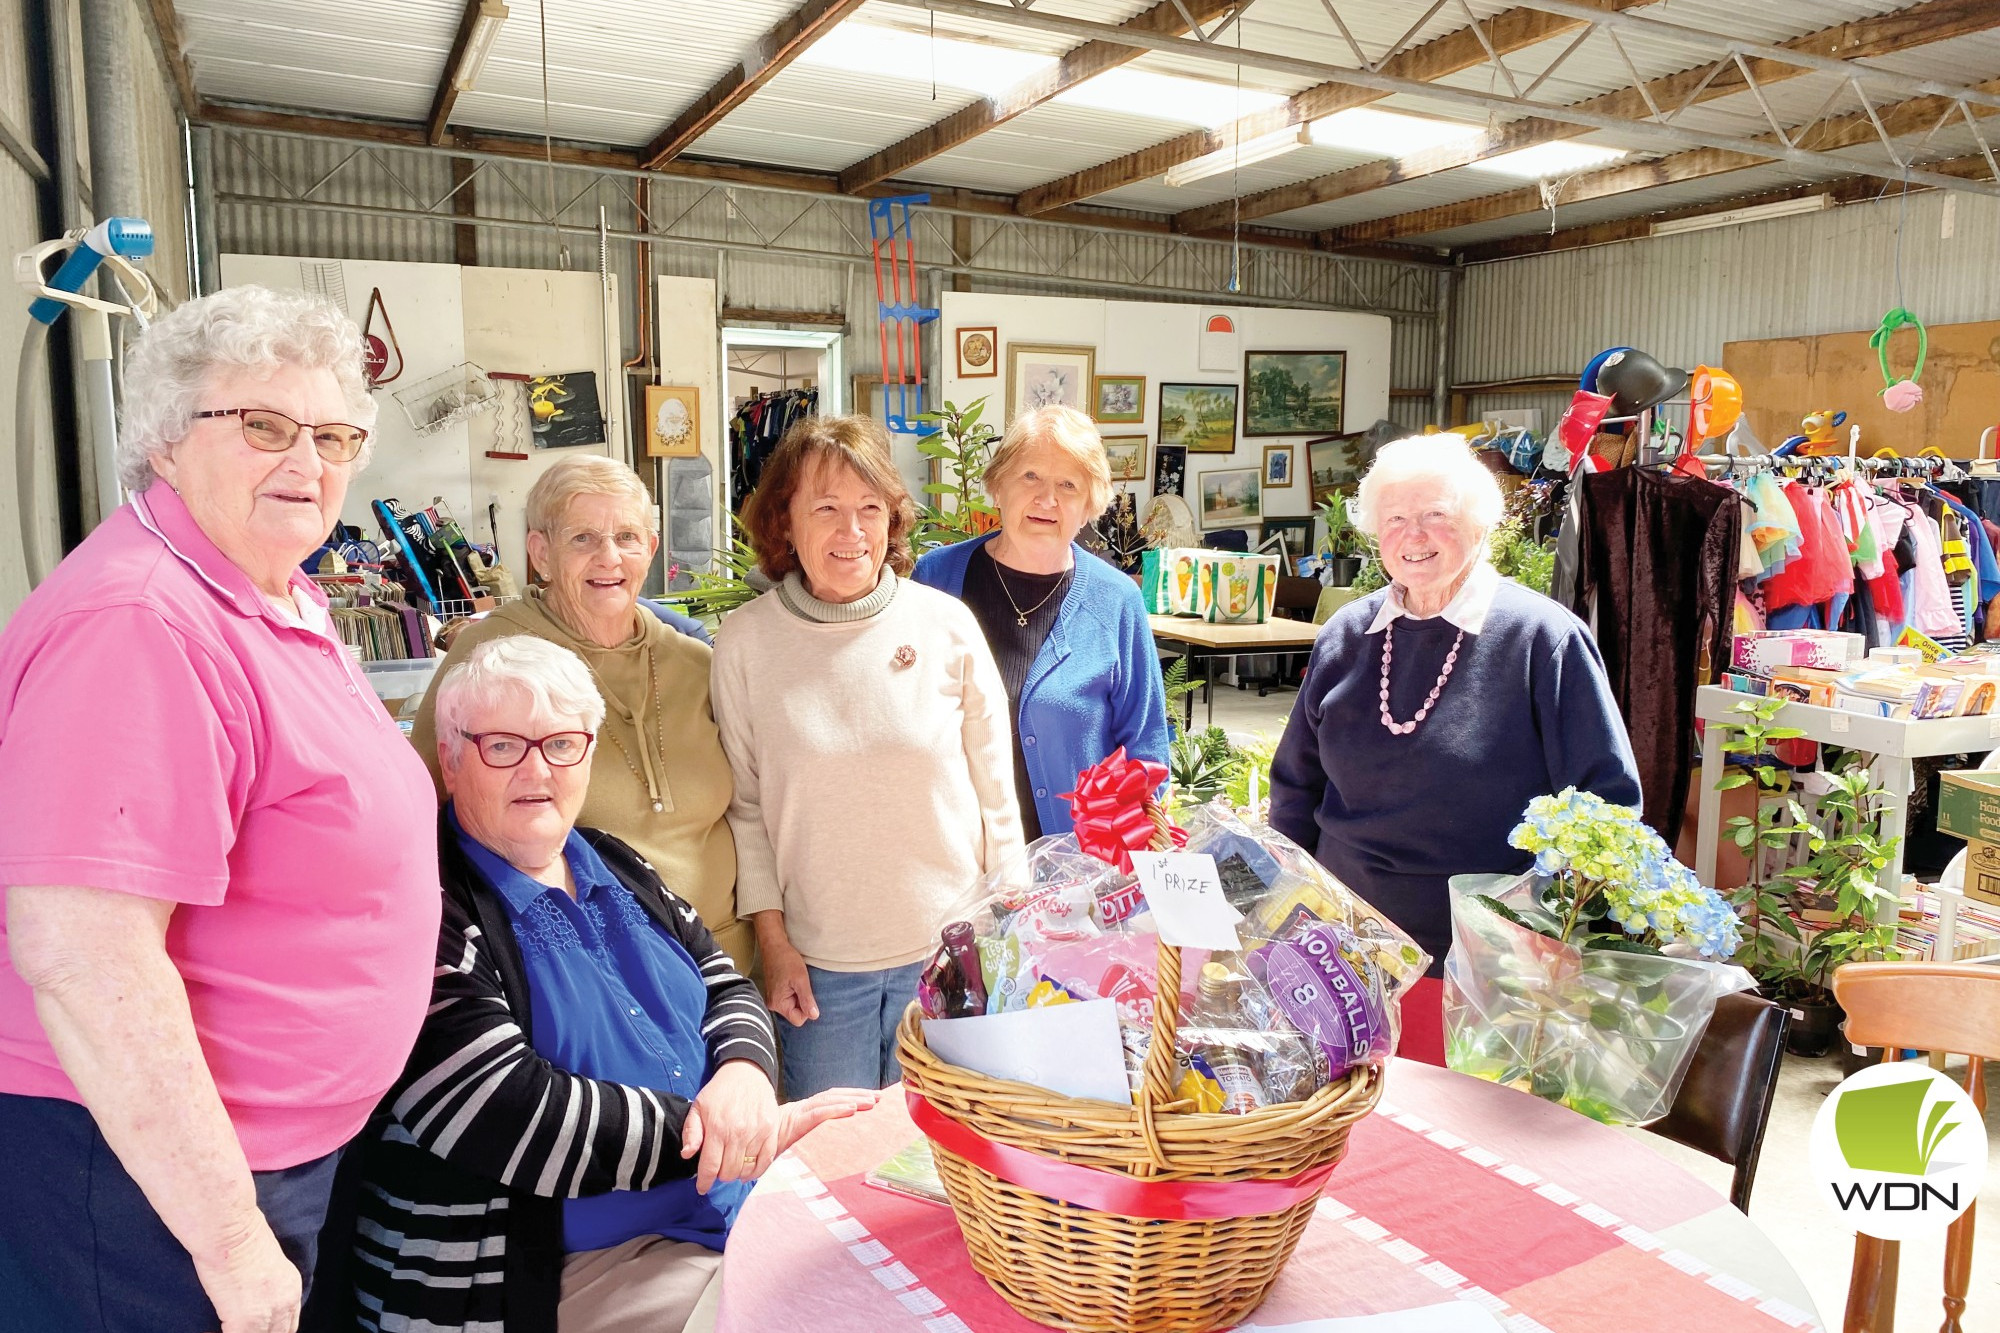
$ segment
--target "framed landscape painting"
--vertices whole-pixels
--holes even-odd
[[[1108,435],[1101,438],[1108,461],[1111,479],[1115,481],[1145,480],[1147,468],[1146,452],[1148,441],[1145,435]]]
[[[1160,444],[1184,447],[1191,453],[1233,453],[1236,447],[1238,386],[1231,384],[1163,384],[1160,388],[1158,439]]]
[[[1199,478],[1200,494],[1200,516],[1203,527],[1229,526],[1261,518],[1260,470],[1255,467],[1202,473]]]
[[[1365,439],[1361,433],[1347,436],[1333,436],[1307,441],[1306,448],[1312,501],[1316,504],[1336,492],[1350,492],[1358,483],[1368,460],[1364,455]]]
[[[1067,406],[1088,413],[1091,406],[1089,395],[1094,375],[1095,347],[1010,343],[1006,347],[1007,375],[1007,422],[1023,413],[1054,405]]]
[[[1243,434],[1251,437],[1339,433],[1343,428],[1345,352],[1251,352],[1245,353],[1245,383],[1247,395]]]

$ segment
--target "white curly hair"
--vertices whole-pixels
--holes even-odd
[[[1438,482],[1446,486],[1454,519],[1468,530],[1479,533],[1489,532],[1504,516],[1505,497],[1494,475],[1477,460],[1465,439],[1456,433],[1444,433],[1408,437],[1384,444],[1361,481],[1350,508],[1356,527],[1369,536],[1377,535],[1376,503],[1382,487],[1412,481]]]
[[[125,355],[123,412],[116,457],[120,482],[133,494],[145,490],[156,478],[150,457],[169,451],[188,435],[209,385],[219,370],[267,373],[283,365],[332,370],[347,403],[347,423],[371,432],[353,468],[358,472],[369,462],[378,410],[364,377],[360,331],[348,316],[324,297],[246,284],[190,300],[154,322],[132,344]]]

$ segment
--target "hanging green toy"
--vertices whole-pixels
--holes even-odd
[[[1885,387],[1880,393],[1887,408],[1898,413],[1910,411],[1924,400],[1922,388],[1916,381],[1921,376],[1927,352],[1927,333],[1921,320],[1906,309],[1897,306],[1886,313],[1870,340],[1870,345],[1876,349]],[[1909,377],[1899,380],[1894,377],[1889,366],[1889,344],[1895,332],[1902,327],[1914,327],[1919,340],[1915,365]]]

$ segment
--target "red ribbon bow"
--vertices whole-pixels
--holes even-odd
[[[1129,758],[1122,746],[1105,759],[1079,773],[1075,791],[1060,797],[1070,803],[1076,838],[1083,851],[1130,874],[1132,850],[1147,850],[1154,838],[1155,828],[1145,809],[1146,798],[1164,782],[1169,774],[1165,765]],[[1174,846],[1185,845],[1185,830],[1171,828]]]

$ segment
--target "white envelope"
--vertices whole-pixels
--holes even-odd
[[[942,1060],[994,1077],[1033,1084],[1067,1096],[1130,1104],[1131,1098],[1114,1000],[1097,1000],[1057,1004],[1013,1012],[952,1019],[924,1019],[924,1041]]]

